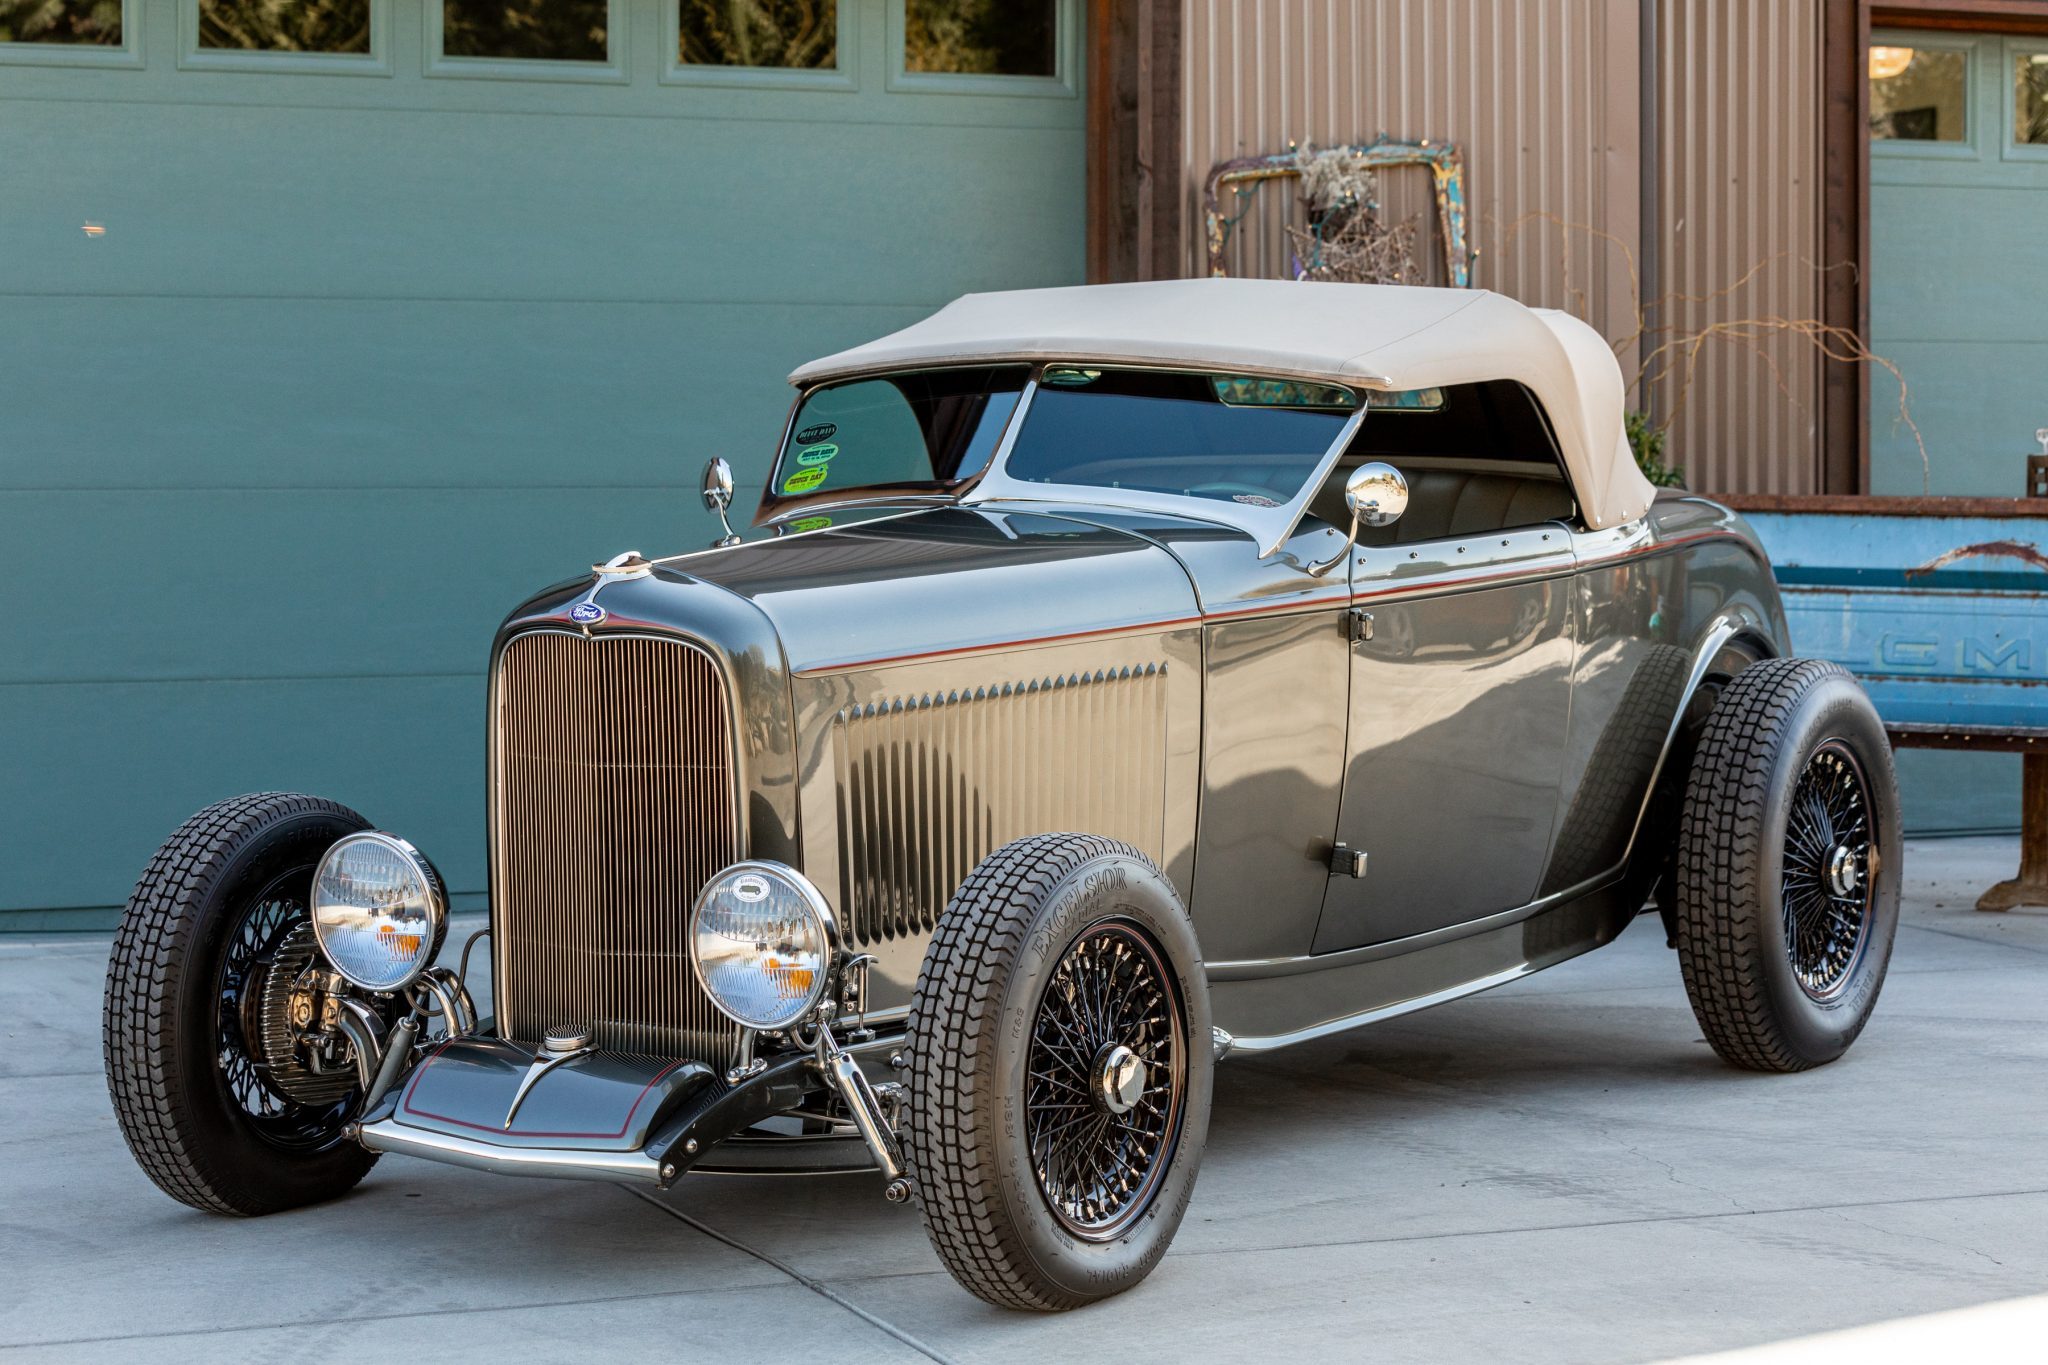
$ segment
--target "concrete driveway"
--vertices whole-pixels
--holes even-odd
[[[1084,1312],[1048,1319],[989,1310],[951,1284],[910,1212],[885,1205],[874,1176],[759,1180],[693,1176],[665,1197],[605,1185],[509,1180],[392,1157],[340,1203],[250,1222],[204,1217],[162,1197],[128,1159],[101,1078],[99,1019],[105,936],[0,940],[0,1354],[52,1359],[463,1360],[701,1359],[763,1361],[1116,1359],[1121,1362],[1300,1357],[1394,1360],[1631,1361],[1746,1345],[2019,1296],[2048,1289],[2048,912],[1991,917],[1969,909],[1977,891],[2015,866],[2012,840],[1920,841],[1909,850],[1906,918],[1876,1020],[1844,1062],[1798,1077],[1751,1076],[1720,1065],[1701,1040],[1655,918],[1640,920],[1616,945],[1523,983],[1349,1036],[1220,1069],[1207,1161],[1189,1218],[1163,1265],[1140,1290]]]

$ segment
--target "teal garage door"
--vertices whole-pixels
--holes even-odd
[[[707,457],[729,458],[751,506],[790,394],[782,378],[798,362],[906,323],[966,290],[1075,283],[1083,276],[1083,118],[1077,0],[317,0],[0,0],[0,574],[12,590],[0,634],[0,926],[108,923],[153,847],[198,805],[245,790],[292,787],[336,797],[422,844],[469,903],[483,891],[484,660],[495,622],[523,594],[617,551],[695,549],[713,534],[695,491]]]
[[[1871,372],[1871,491],[1882,494],[2021,495],[2026,457],[2048,417],[2048,310],[2041,306],[2048,275],[2048,38],[1895,31],[1874,34],[1869,59],[1871,115],[1870,292],[1873,348],[1899,366],[1927,457],[1898,418],[1898,385],[1882,369]],[[1909,828],[1927,832],[2015,827],[2018,815],[2019,759],[1909,749],[1899,754]]]

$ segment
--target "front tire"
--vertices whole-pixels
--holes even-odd
[[[1170,883],[1140,852],[1114,841],[1082,834],[1047,834],[1015,841],[989,856],[957,891],[940,920],[916,983],[908,1018],[909,1100],[905,1153],[927,1231],[947,1270],[969,1291],[997,1306],[1045,1312],[1069,1309],[1119,1293],[1144,1279],[1164,1254],[1185,1212],[1198,1172],[1210,1111],[1213,1046],[1205,978],[1191,922]]]
[[[1703,727],[1689,774],[1678,853],[1674,937],[1688,994],[1706,1039],[1723,1058],[1746,1069],[1790,1073],[1830,1062],[1846,1051],[1868,1021],[1883,982],[1897,925],[1902,862],[1899,803],[1891,751],[1881,722],[1863,689],[1839,666],[1824,661],[1781,659],[1754,664],[1729,682]]]
[[[358,1093],[352,1085],[300,1081],[286,1094],[261,1062],[261,1046],[251,1040],[249,992],[263,990],[268,968],[283,952],[308,951],[310,883],[319,858],[340,837],[370,827],[351,809],[313,796],[260,792],[220,802],[194,815],[157,851],[128,902],[111,954],[104,1005],[104,1056],[110,1097],[123,1134],[142,1170],[168,1195],[197,1209],[228,1215],[265,1214],[339,1197],[359,1183],[376,1156],[343,1136]]]

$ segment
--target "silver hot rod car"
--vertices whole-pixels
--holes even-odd
[[[1605,943],[1654,905],[1708,1041],[1736,1066],[1790,1072],[1840,1056],[1870,1016],[1894,938],[1900,871],[1899,803],[1885,733],[1860,688],[1834,665],[1791,658],[1777,587],[1743,521],[1704,498],[1652,490],[1629,454],[1617,362],[1585,324],[1481,291],[1205,279],[973,295],[894,335],[806,365],[753,525],[766,534],[668,558],[625,552],[517,606],[495,636],[489,672],[489,953],[438,966],[448,916],[440,877],[420,850],[332,800],[266,792],[209,806],[172,835],[139,880],[113,950],[105,1006],[107,1079],[132,1153],[165,1192],[203,1210],[254,1215],[339,1196],[389,1152],[509,1173],[669,1185],[693,1171],[878,1171],[889,1200],[914,1203],[945,1266],[975,1295],[1014,1308],[1065,1309],[1130,1287],[1158,1263],[1192,1198],[1219,1060],[1317,1038],[1505,983]],[[713,460],[704,498],[725,518],[733,476]]]

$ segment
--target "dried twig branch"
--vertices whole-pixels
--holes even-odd
[[[1519,215],[1501,229],[1504,248],[1530,223],[1543,222],[1559,229],[1559,274],[1566,300],[1577,300],[1576,314],[1587,317],[1586,293],[1571,282],[1571,233],[1578,233],[1600,241],[1619,254],[1627,271],[1632,329],[1609,343],[1619,357],[1640,346],[1634,375],[1624,387],[1629,395],[1644,395],[1676,379],[1677,392],[1659,421],[1640,423],[1640,429],[1660,437],[1671,427],[1687,402],[1704,349],[1714,341],[1744,346],[1763,360],[1780,392],[1796,405],[1803,406],[1766,343],[1779,336],[1805,341],[1826,361],[1877,366],[1890,374],[1898,389],[1897,422],[1912,434],[1922,467],[1924,491],[1931,489],[1931,462],[1924,439],[1910,412],[1910,388],[1896,364],[1872,351],[1854,331],[1813,318],[1743,317],[1697,325],[1670,323],[1650,326],[1648,317],[1665,315],[1670,306],[1714,304],[1733,297],[1772,268],[1792,261],[1823,275],[1835,269],[1855,269],[1853,262],[1822,266],[1787,249],[1758,260],[1727,286],[1702,293],[1670,291],[1644,303],[1635,257],[1628,244],[1610,232],[1543,210]]]

